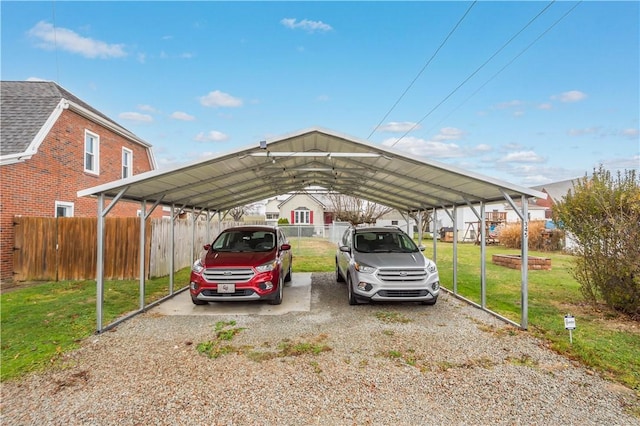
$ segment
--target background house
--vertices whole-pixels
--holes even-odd
[[[96,200],[91,198],[77,198],[77,191],[155,169],[155,162],[150,145],[55,83],[36,81],[2,81],[0,85],[1,90],[0,161],[0,280],[12,279],[14,237],[13,216],[59,217],[66,216],[95,217],[97,213]],[[140,208],[138,203],[118,203],[110,213],[111,216],[135,216]],[[155,217],[161,217],[163,209],[156,209]]]

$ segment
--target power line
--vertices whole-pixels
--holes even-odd
[[[457,29],[465,18],[469,13],[473,7],[477,2],[477,0],[475,0],[469,7],[463,15],[452,29],[429,59],[404,91],[389,110],[380,121],[374,128],[367,138],[368,139],[374,134],[379,127],[386,119],[399,103],[429,65],[435,57],[444,46],[448,40]]]
[[[419,125],[423,121],[429,116],[463,86],[505,48],[527,28],[553,5],[556,0],[553,0],[546,6],[523,27],[508,40],[495,52],[454,89],[443,99],[437,104],[424,116],[391,145],[392,147],[405,137]]]
[[[475,91],[448,114],[431,128],[427,133],[434,129],[454,112],[456,111],[485,87],[489,83],[493,80],[528,50],[567,16],[580,4],[584,1],[580,0],[570,9],[554,22],[544,31],[522,50],[507,63],[480,86]]]

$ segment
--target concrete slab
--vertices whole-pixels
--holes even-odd
[[[189,292],[185,291],[153,308],[149,312],[165,315],[280,315],[290,312],[309,312],[311,303],[311,273],[293,273],[291,282],[285,285],[283,299],[281,305],[271,305],[266,301],[234,302],[211,302],[207,305],[194,305],[191,300]]]

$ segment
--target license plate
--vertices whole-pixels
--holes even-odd
[[[217,292],[220,293],[235,293],[235,284],[218,284],[217,288]]]

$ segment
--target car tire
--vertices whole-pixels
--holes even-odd
[[[209,303],[206,301],[200,300],[195,297],[192,295],[191,294],[191,299],[193,304],[196,305],[206,305]]]
[[[284,280],[284,282],[291,282],[292,280],[292,266],[290,263],[289,267],[288,272],[285,277]]]
[[[269,300],[269,304],[272,305],[279,305],[281,304],[283,299],[284,285],[284,281],[281,277],[278,282],[278,289],[276,294],[273,299]]]
[[[434,298],[430,300],[424,301],[421,302],[422,305],[426,305],[431,306],[435,305],[437,301],[437,297]]]
[[[344,278],[341,274],[338,266],[338,262],[336,258],[336,281],[339,282],[345,282],[345,280]]]
[[[348,291],[348,303],[353,306],[359,304],[359,301],[354,293],[350,276],[348,276],[346,280]]]

